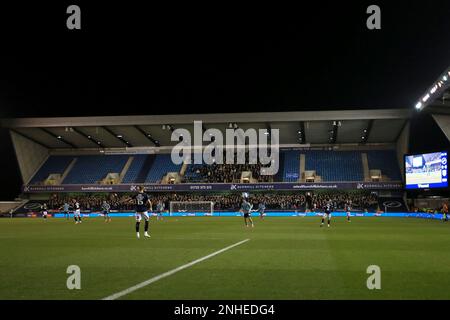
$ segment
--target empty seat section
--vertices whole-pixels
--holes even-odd
[[[159,181],[169,172],[179,172],[181,168],[181,164],[177,165],[173,163],[170,154],[159,154],[161,155],[156,155],[150,170],[144,182],[151,183],[155,183]]]
[[[63,182],[65,184],[94,184],[106,177],[107,173],[120,173],[125,165],[130,155],[88,155],[86,156],[79,156],[77,161]]]
[[[283,164],[281,167],[283,171],[283,181],[286,182],[295,182],[299,179],[300,175],[300,152],[298,151],[284,151],[282,156],[281,159],[284,159]]]
[[[144,181],[139,181],[140,174],[146,165],[146,163],[150,155],[134,155],[133,158],[134,158],[129,168],[122,181],[124,183],[133,183],[142,182]]]
[[[400,181],[402,179],[396,153],[395,150],[372,150],[367,152],[368,161],[369,169],[377,169],[381,170],[382,175],[384,175],[388,177],[392,180]]]
[[[51,174],[63,174],[66,169],[74,158],[73,156],[50,156],[46,161],[41,167],[32,179],[30,183],[33,184],[38,183],[43,181]]]
[[[308,151],[305,151],[305,170],[316,170],[316,175],[321,176],[322,181],[363,181],[364,179],[361,153],[356,151],[338,151],[316,150],[312,150]]]

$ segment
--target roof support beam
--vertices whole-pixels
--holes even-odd
[[[329,143],[332,144],[336,143],[338,132],[338,127],[339,127],[341,122],[339,121],[333,121],[332,125],[332,129],[329,132],[330,136],[329,137]]]
[[[298,135],[298,140],[300,144],[305,144],[306,142],[306,138],[305,125],[304,121],[302,121],[299,123],[299,127],[300,127],[297,133]]]
[[[140,127],[136,125],[134,125],[134,129],[135,128],[151,142],[152,142],[153,145],[157,147],[160,147],[160,144],[158,140],[154,139],[152,135],[146,132]]]
[[[361,138],[361,143],[366,144],[368,140],[373,126],[374,120],[369,120],[367,127],[367,128],[364,129]]]
[[[82,132],[78,129],[74,127],[72,127],[72,130],[78,134],[82,136],[86,139],[93,143],[94,144],[98,147],[105,148],[105,147],[101,142],[101,141],[95,138],[90,135],[86,135],[86,134]]]
[[[102,128],[113,136],[118,140],[122,142],[126,147],[133,147],[133,145],[127,140],[122,137],[124,136],[118,135],[115,133],[109,128],[105,126],[102,127]]]
[[[49,130],[45,128],[40,128],[42,131],[54,138],[57,139],[67,145],[73,148],[78,148],[77,146],[71,143],[66,140],[61,136],[56,135],[52,132]]]

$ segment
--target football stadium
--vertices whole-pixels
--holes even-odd
[[[218,8],[187,2],[190,11],[170,2],[167,8],[144,8],[142,3],[99,4],[83,1],[23,4],[11,9],[0,8],[2,43],[0,61],[0,310],[9,305],[14,316],[28,310],[34,318],[39,308],[46,316],[91,315],[89,306],[104,318],[122,308],[132,317],[196,319],[226,315],[261,319],[266,315],[277,319],[303,316],[310,305],[313,312],[334,317],[340,306],[347,316],[386,315],[386,308],[377,308],[393,299],[402,317],[409,313],[446,310],[443,300],[450,300],[450,240],[448,162],[450,147],[450,1],[369,2],[361,0],[312,2],[277,13],[272,3],[265,14],[261,3],[245,13],[242,5],[220,3]],[[418,300],[441,300],[427,308]],[[156,316],[162,309],[169,317]]]
[[[447,82],[450,70],[445,70],[428,102],[414,108],[394,109],[212,114],[3,119],[2,126],[9,130],[23,182],[22,192],[14,202],[2,202],[1,236],[2,268],[9,271],[1,276],[0,295],[1,299],[449,299],[450,279],[444,275],[450,271],[450,256],[445,244],[449,236],[447,162],[448,144],[433,152],[411,154],[409,146],[417,132],[410,124],[418,117],[432,117],[436,128],[450,139]],[[251,145],[244,145],[241,161],[236,160],[239,149],[232,144],[241,136],[243,141],[249,140],[253,132],[261,132],[266,144],[277,148],[276,157],[264,165],[251,162]],[[199,144],[189,149],[189,156],[176,163],[172,154],[175,146],[197,139],[200,134]],[[80,268],[83,290],[67,290],[69,266]],[[381,272],[381,290],[371,290],[369,280],[373,267]],[[135,196],[142,188],[151,203],[143,209],[136,209]],[[211,147],[212,161],[203,156],[216,139],[231,132],[233,139]],[[148,212],[144,237],[138,210]],[[276,174],[265,174],[264,169],[275,161],[279,162]],[[223,158],[229,151],[235,163],[226,163]],[[275,132],[277,128],[276,145],[271,145]]]

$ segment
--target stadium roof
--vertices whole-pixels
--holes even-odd
[[[112,148],[168,146],[177,144],[171,140],[171,131],[178,128],[185,128],[193,134],[193,120],[203,121],[203,129],[216,128],[223,132],[230,127],[246,130],[250,128],[259,129],[280,129],[280,144],[324,144],[335,143],[339,144],[360,143],[391,143],[397,141],[398,136],[412,114],[412,109],[378,109],[373,110],[313,111],[256,113],[195,114],[175,115],[110,116],[94,117],[27,118],[3,119],[1,125],[50,149],[85,148]]]

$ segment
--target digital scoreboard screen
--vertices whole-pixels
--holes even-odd
[[[433,153],[430,153],[414,155],[409,155],[405,156],[405,183],[406,189],[442,188],[444,187],[448,187],[448,161],[447,152],[437,152]]]

